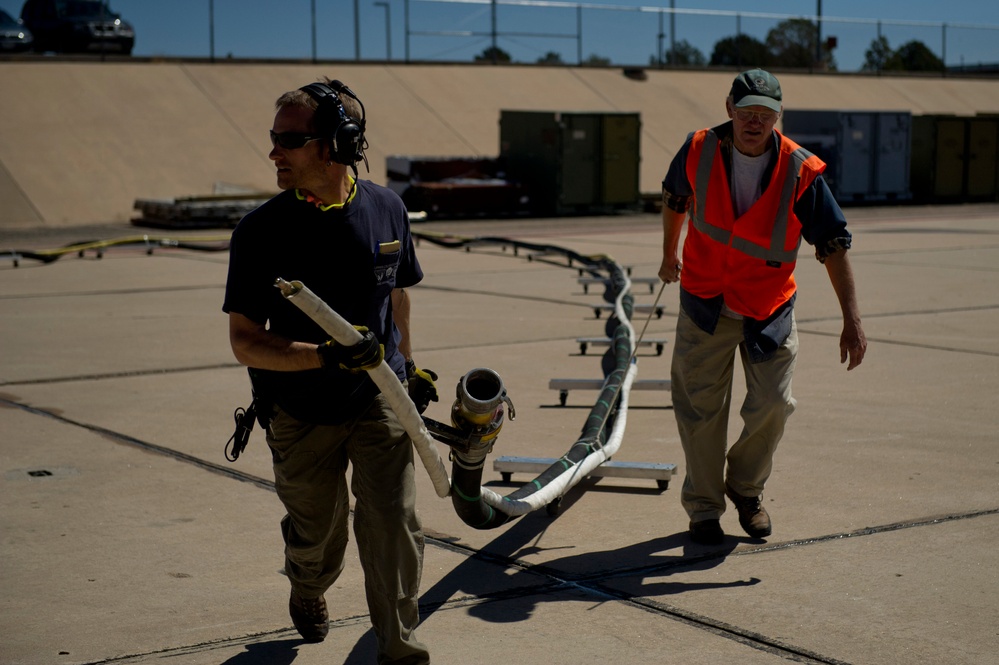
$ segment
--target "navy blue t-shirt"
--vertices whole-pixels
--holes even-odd
[[[232,235],[224,311],[239,313],[258,323],[266,323],[270,331],[294,341],[322,343],[330,336],[282,295],[274,285],[277,278],[301,282],[351,324],[370,328],[385,347],[385,360],[401,379],[405,376],[404,359],[398,350],[399,334],[393,322],[390,297],[392,290],[415,285],[424,277],[413,248],[407,212],[401,199],[389,189],[358,179],[355,197],[345,208],[322,210],[298,197],[293,190],[283,192],[244,217]],[[250,368],[256,396],[273,401],[299,420],[321,424],[337,424],[357,415],[379,391],[367,375],[325,370],[280,372]]]

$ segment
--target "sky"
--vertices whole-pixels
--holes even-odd
[[[803,0],[703,0],[596,0],[580,4],[563,0],[501,0],[496,10],[497,45],[517,62],[532,63],[554,51],[569,65],[593,56],[609,59],[615,65],[648,65],[658,51],[662,15],[662,44],[668,49],[670,35],[689,42],[709,58],[715,42],[741,32],[762,40],[783,15],[814,17],[821,7],[823,37],[836,36],[838,45],[833,53],[839,71],[857,71],[864,63],[864,52],[880,32],[894,49],[911,40],[920,40],[949,65],[999,63],[999,3],[994,0]],[[111,0],[110,7],[133,25],[136,32],[135,56],[305,59],[378,61],[397,60],[446,61],[470,61],[491,45],[493,6],[486,0]],[[0,7],[17,18],[23,0],[0,0]],[[670,14],[654,11],[673,6],[677,11],[671,30]],[[409,40],[406,28],[406,7],[409,13]],[[712,13],[694,15],[694,10]]]

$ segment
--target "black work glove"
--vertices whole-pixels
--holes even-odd
[[[347,346],[337,343],[333,338],[317,347],[321,367],[326,370],[339,369],[354,373],[373,369],[381,363],[384,357],[384,347],[378,341],[374,334],[368,328],[354,326],[362,335],[362,340],[355,345]]]
[[[406,360],[406,370],[409,395],[420,414],[424,413],[431,401],[437,402],[439,398],[435,382],[439,376],[433,370],[417,368],[413,360]]]

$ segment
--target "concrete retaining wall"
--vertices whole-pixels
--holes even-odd
[[[56,227],[128,221],[137,198],[170,198],[211,194],[218,183],[267,191],[275,191],[267,133],[273,117],[273,102],[279,94],[327,75],[345,81],[359,96],[368,110],[370,175],[362,176],[384,184],[386,155],[495,157],[498,153],[500,109],[639,112],[642,119],[640,191],[657,193],[668,162],[690,131],[724,121],[724,98],[735,72],[648,71],[644,81],[626,77],[620,69],[513,66],[446,65],[197,63],[183,62],[74,62],[54,61],[0,61],[0,228]],[[999,113],[999,82],[987,80],[781,74],[786,109],[908,110],[914,113]]]

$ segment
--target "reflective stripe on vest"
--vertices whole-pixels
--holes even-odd
[[[717,150],[718,137],[712,130],[705,133],[697,168],[694,212],[691,218],[696,229],[712,239],[726,246],[731,243],[731,247],[753,258],[782,263],[794,263],[801,243],[800,235],[795,249],[788,251],[783,250],[789,222],[792,199],[795,191],[795,184],[802,165],[807,160],[814,155],[800,146],[790,154],[791,162],[788,167],[782,188],[780,204],[777,212],[769,248],[740,237],[733,237],[731,232],[707,222],[704,217],[704,211],[711,171]]]

